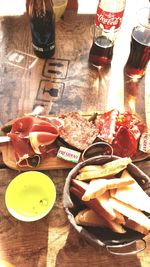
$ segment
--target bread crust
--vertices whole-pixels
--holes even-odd
[[[98,165],[92,165],[86,166],[82,168],[79,170],[79,174],[76,177],[76,179],[81,180],[86,180],[98,178],[105,178],[112,177],[116,174],[117,174],[126,168],[129,163],[131,163],[131,159],[127,157],[125,158],[120,158],[104,164],[102,165],[96,166]]]

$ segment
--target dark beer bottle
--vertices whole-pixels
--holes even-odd
[[[35,55],[39,57],[40,58],[49,58],[53,56],[55,51],[55,17],[53,9],[53,5],[52,0],[27,0],[26,4],[27,12],[29,16],[30,28],[31,29],[32,41],[33,48]]]

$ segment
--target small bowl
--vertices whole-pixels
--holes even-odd
[[[5,199],[6,206],[11,215],[17,219],[22,221],[29,222],[38,220],[42,218],[48,214],[52,208],[54,204],[56,197],[56,190],[54,184],[50,178],[46,175],[40,172],[34,171],[29,171],[20,174],[13,179],[9,184],[6,190]]]
[[[91,158],[79,163],[71,170],[66,179],[66,182],[64,188],[64,198],[63,196],[64,207],[67,214],[69,220],[72,225],[77,231],[80,234],[91,243],[93,243],[99,246],[104,246],[110,253],[118,255],[127,255],[134,254],[142,250],[146,247],[146,243],[144,239],[143,240],[144,235],[135,231],[128,229],[125,234],[119,234],[111,231],[111,230],[103,228],[81,226],[76,224],[75,219],[76,214],[83,208],[80,201],[74,196],[70,192],[70,187],[71,179],[74,179],[77,175],[80,169],[85,166],[93,164],[100,165],[109,162],[118,158],[120,158],[116,156],[112,155],[104,155],[100,156]],[[133,176],[146,193],[150,196],[150,178],[142,171],[136,166],[131,162],[127,167],[128,172]],[[121,254],[120,249],[121,248],[131,245],[138,240],[141,240],[144,244],[140,250],[126,252]],[[112,250],[120,248],[118,249],[120,250],[116,252]]]

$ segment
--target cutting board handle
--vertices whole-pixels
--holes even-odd
[[[0,154],[2,154],[5,149],[5,144],[3,143],[1,144],[0,145]]]

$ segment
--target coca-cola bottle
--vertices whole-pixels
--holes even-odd
[[[107,66],[111,61],[113,53],[113,48],[118,32],[120,28],[123,15],[125,7],[125,0],[99,0],[99,3],[97,9],[97,13],[95,18],[93,43],[89,54],[89,62],[93,65],[97,67],[100,67]]]
[[[55,17],[53,9],[53,5],[52,0],[27,0],[26,4],[27,12],[29,16],[30,25],[32,38],[32,43],[34,52],[38,57],[43,58],[49,58],[53,56],[55,51]]]

